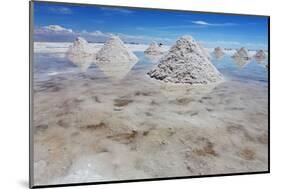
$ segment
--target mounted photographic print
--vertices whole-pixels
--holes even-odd
[[[30,6],[30,187],[44,187],[77,185],[187,178],[262,173],[269,173],[269,17],[265,16],[155,9],[37,1],[31,1]]]

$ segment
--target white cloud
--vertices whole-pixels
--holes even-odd
[[[238,24],[228,22],[226,23],[212,23],[200,20],[195,20],[197,21],[192,21],[190,22],[197,25],[206,26],[233,26]]]
[[[204,21],[192,21],[192,23],[200,25],[210,25],[210,24]]]
[[[106,37],[110,36],[110,34],[101,32],[102,31],[96,30],[98,31],[89,32],[88,31],[89,35],[94,36],[106,36]]]
[[[49,26],[45,26],[37,28],[34,29],[34,40],[37,41],[43,41],[56,42],[69,41],[75,39],[76,33],[72,29],[66,28],[62,26],[58,25],[47,25]]]
[[[90,42],[103,42],[107,40],[111,35],[118,35],[124,42],[131,43],[150,43],[153,41],[165,42],[169,42],[172,40],[168,38],[163,38],[150,36],[140,35],[131,35],[120,33],[114,33],[116,34],[104,32],[98,30],[94,31],[85,31],[87,30],[79,31],[74,31],[71,29],[65,28],[59,25],[47,25],[49,26],[45,26],[38,28],[36,28],[34,33],[35,35],[35,40],[38,41],[59,41],[57,42],[66,41],[73,41],[76,37],[80,36],[83,37]]]
[[[41,27],[40,29],[44,32],[59,32],[57,33],[62,32],[73,33],[73,30],[72,29],[68,29],[63,27],[59,25],[49,25],[47,26]]]

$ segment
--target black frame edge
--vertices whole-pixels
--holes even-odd
[[[33,119],[33,57],[34,51],[33,53],[34,48],[33,41],[33,29],[34,9],[34,1],[30,0],[32,1],[29,1],[29,188],[33,188],[34,186],[34,179],[33,168],[34,164],[33,157],[33,132],[32,130],[33,124],[32,125]]]

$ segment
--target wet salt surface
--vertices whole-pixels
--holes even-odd
[[[268,91],[266,62],[258,63],[253,60],[243,66],[242,62],[236,63],[229,56],[225,56],[220,60],[211,59],[213,63],[224,76],[226,81],[218,84],[195,86],[166,84],[152,79],[145,73],[157,65],[157,61],[148,58],[141,53],[137,52],[140,61],[134,65],[127,65],[120,67],[112,65],[102,69],[93,63],[86,72],[82,72],[61,54],[34,54],[34,164],[35,184],[50,184],[120,180],[214,174],[260,171],[267,171],[267,147]]]

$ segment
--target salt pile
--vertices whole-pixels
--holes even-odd
[[[126,62],[137,62],[138,60],[138,58],[128,49],[125,46],[121,39],[117,36],[111,36],[106,42],[102,48],[98,51],[96,57],[96,61],[97,63],[101,63]]]
[[[150,44],[148,48],[144,51],[145,54],[150,55],[157,55],[155,56],[162,54],[163,54],[162,50],[159,44],[155,42],[154,42]]]
[[[178,40],[174,46],[172,46],[167,55],[162,58],[156,68],[148,72],[148,75],[152,78],[166,82],[174,83],[195,84],[206,84],[221,81],[223,78],[219,71],[218,71],[208,59],[208,58],[204,53],[196,41],[190,36],[183,36]]]
[[[81,37],[77,37],[73,44],[73,45],[70,46],[67,52],[67,55],[73,55],[86,56],[91,55],[93,54],[93,50],[92,49],[88,43],[85,39]]]
[[[266,57],[266,55],[264,51],[262,50],[258,50],[256,54],[253,56],[257,59],[265,59]]]
[[[243,47],[239,49],[233,56],[234,57],[238,57],[244,59],[250,59],[250,57],[248,51],[245,47]]]
[[[208,52],[206,48],[204,48],[202,44],[198,43],[198,44],[201,49],[201,50],[208,59],[211,60],[211,56],[209,52]]]
[[[221,47],[217,47],[214,49],[214,53],[219,54],[224,54],[224,53]]]
[[[213,52],[214,55],[217,60],[219,60],[223,58],[224,54],[224,53],[221,47],[216,47]]]
[[[67,58],[74,64],[79,67],[81,71],[86,71],[88,68],[92,63],[95,55],[93,54],[93,50],[85,39],[81,37],[77,37],[73,44],[73,45],[70,46],[67,52]]]

